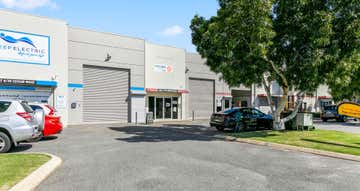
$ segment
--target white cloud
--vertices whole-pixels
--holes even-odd
[[[160,32],[161,35],[169,37],[170,36],[176,36],[184,33],[184,29],[181,26],[175,25],[168,27],[164,29],[164,30]]]
[[[54,9],[55,9],[58,7],[56,3],[50,0],[0,0],[0,3],[7,8],[19,9],[24,10],[30,10],[42,7],[48,7]]]

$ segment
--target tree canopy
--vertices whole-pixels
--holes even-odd
[[[223,0],[219,0],[220,7],[216,15],[208,19],[197,15],[193,19],[190,27],[192,31],[192,39],[199,53],[207,60],[206,64],[215,72],[221,73],[224,80],[231,86],[259,84],[264,84],[264,73],[271,77],[265,80],[271,81],[276,80],[282,88],[284,94],[281,106],[277,111],[278,115],[285,104],[290,87],[301,92],[313,92],[321,84],[328,84],[335,89],[345,81],[353,85],[359,84],[359,62],[352,62],[360,57],[353,56],[360,52],[360,0]]]

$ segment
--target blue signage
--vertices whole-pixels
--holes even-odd
[[[50,65],[50,37],[48,36],[28,33],[6,30],[0,29],[0,62],[11,62],[29,64]]]

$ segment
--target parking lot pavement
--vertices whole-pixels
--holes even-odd
[[[86,126],[74,128],[68,128],[59,136],[26,146],[19,147],[17,151],[49,152],[59,156],[64,160],[63,165],[43,183],[39,186],[38,191],[83,191],[103,190],[150,191],[181,191],[186,190],[193,191],[244,190],[264,191],[269,190],[283,191],[296,190],[339,191],[360,190],[360,163],[296,152],[274,150],[267,147],[224,141],[215,137],[216,131],[205,126],[197,125],[182,125],[170,124],[164,127],[148,126],[126,126],[121,127],[114,125],[106,127],[92,127]]]
[[[351,133],[355,133],[360,134],[360,122],[359,120],[355,121],[354,120],[350,120],[346,122],[339,122],[333,121],[323,122],[320,120],[315,120],[314,123],[317,129],[328,130],[333,130],[345,132]]]

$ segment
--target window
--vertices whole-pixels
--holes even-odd
[[[225,109],[230,108],[230,100],[226,99],[225,102],[225,108],[227,108]]]
[[[32,109],[34,111],[38,109],[42,110],[43,109],[39,106],[34,105],[30,105],[30,106]]]
[[[12,102],[0,102],[0,112],[4,112],[10,107],[11,103]]]
[[[152,116],[154,120],[155,106],[155,97],[149,97],[149,112],[152,112],[153,116]]]
[[[241,107],[248,107],[248,102],[246,101],[241,101]]]
[[[336,111],[336,109],[337,109],[335,105],[332,105],[328,106],[324,106],[324,110],[329,111]]]
[[[260,111],[256,109],[252,109],[252,114],[258,116],[260,116],[264,114]]]
[[[243,117],[244,116],[251,116],[252,114],[252,113],[251,109],[246,108],[242,110]]]
[[[21,102],[21,104],[25,111],[29,113],[33,113],[33,111],[31,107],[26,103],[28,102]]]

